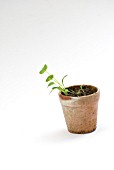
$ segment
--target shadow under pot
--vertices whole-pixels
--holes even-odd
[[[92,132],[96,129],[97,121],[98,103],[100,95],[100,91],[97,87],[90,85],[84,85],[85,89],[86,87],[88,88],[94,91],[92,92],[94,93],[76,97],[70,96],[71,95],[66,96],[60,92],[59,91],[59,96],[60,102],[62,106],[63,111],[65,119],[67,125],[68,131],[72,133],[83,134]],[[75,85],[77,86],[71,86],[67,88],[71,89],[80,88],[80,85]]]

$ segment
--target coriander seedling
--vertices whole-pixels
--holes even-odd
[[[46,82],[48,83],[48,87],[52,86],[53,85],[55,86],[53,87],[52,88],[52,89],[50,93],[54,90],[57,89],[63,93],[67,96],[69,91],[69,90],[65,88],[64,84],[64,80],[67,76],[66,74],[62,79],[62,83],[61,83],[55,78],[53,74],[51,74],[47,71],[48,65],[47,67],[46,63],[40,71],[39,74],[42,74],[47,73],[48,75],[47,79],[46,77]]]
[[[49,84],[48,85],[47,87],[53,86],[52,87],[52,89],[50,93],[54,90],[57,89],[65,95],[67,95],[65,96],[72,94],[73,95],[77,94],[75,95],[80,95],[82,91],[84,95],[86,95],[82,86],[82,84],[80,87],[77,93],[71,89],[69,89],[65,88],[64,84],[64,80],[67,76],[66,74],[62,79],[61,83],[57,80],[53,74],[51,74],[47,71],[48,67],[46,64],[45,64],[41,70],[40,70],[39,74],[42,74],[47,73],[48,75],[48,76],[45,81]]]

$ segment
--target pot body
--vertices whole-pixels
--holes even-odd
[[[61,103],[64,115],[67,126],[69,132],[74,133],[82,134],[87,133],[89,133],[95,130],[96,129],[97,121],[98,103],[100,95],[100,90],[97,88],[93,86],[90,87],[98,89],[97,90],[96,92],[90,95],[85,96],[77,97],[66,96],[62,94],[59,91],[59,95],[60,103]]]

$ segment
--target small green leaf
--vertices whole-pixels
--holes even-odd
[[[67,89],[63,89],[62,93],[63,92],[67,97],[69,90]]]
[[[66,95],[68,95],[68,89],[64,89],[59,86],[57,87],[52,87],[52,89],[50,93],[54,90],[57,89],[61,92],[62,92]]]
[[[68,93],[70,91],[67,89],[65,89],[65,92]]]
[[[51,93],[53,90],[58,89],[60,92],[62,88],[59,86],[57,87],[52,87],[52,89],[50,93]]]
[[[81,89],[84,94],[85,96],[86,94],[83,88],[83,85],[80,85],[80,91]]]
[[[62,83],[64,87],[64,79],[69,75],[65,75],[62,79]]]
[[[47,70],[47,66],[46,63],[40,71],[39,74],[42,74]]]
[[[54,85],[55,83],[54,82],[50,82],[48,85],[48,87]]]
[[[83,90],[82,84],[81,86],[80,84],[80,89]]]
[[[57,87],[52,87],[52,89],[49,94],[55,89],[59,88]]]
[[[46,82],[47,82],[53,79],[54,76],[53,75],[49,75],[46,80]]]
[[[55,89],[58,89],[58,87],[52,87],[53,91]]]

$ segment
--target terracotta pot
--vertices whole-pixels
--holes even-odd
[[[86,86],[89,86],[91,88],[96,89],[96,92],[90,95],[78,97],[66,96],[60,93],[59,91],[59,97],[62,107],[65,119],[67,125],[68,131],[72,133],[76,133],[80,134],[89,133],[95,130],[96,129],[97,119],[98,103],[100,95],[100,91],[97,87],[89,85]],[[71,86],[74,87],[76,86]],[[79,86],[78,84],[77,86]]]

